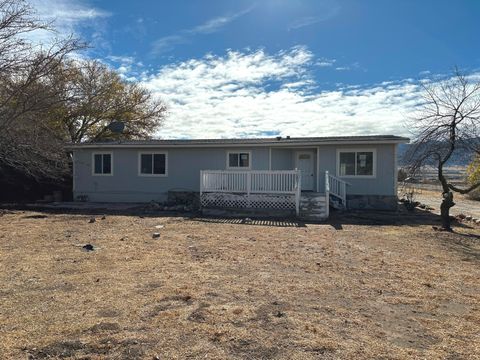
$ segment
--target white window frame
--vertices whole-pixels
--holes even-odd
[[[96,152],[92,152],[92,157],[91,166],[92,176],[113,176],[114,172],[114,156],[112,151],[94,151]],[[111,158],[111,172],[107,174],[101,173],[102,174],[96,173],[95,172],[95,155],[105,155],[109,154]],[[103,170],[103,156],[102,157],[102,172]]]
[[[145,177],[167,177],[168,175],[168,151],[139,151],[138,154],[138,176]],[[156,154],[161,154],[165,155],[165,174],[153,174],[155,173],[150,174],[146,174],[141,172],[141,156],[143,155],[154,155]],[[153,163],[152,165],[152,172],[153,170]],[[152,162],[153,160],[153,156],[152,157]]]
[[[236,170],[240,171],[243,170],[251,170],[252,164],[252,151],[250,150],[243,150],[239,149],[241,150],[228,150],[226,153],[226,169],[229,170]],[[247,153],[249,157],[249,166],[247,167],[230,167],[229,164],[229,158],[230,154],[239,154],[241,153]]]
[[[338,148],[336,156],[336,169],[337,177],[343,178],[368,179],[372,179],[376,178],[377,160],[377,153],[375,148]],[[355,153],[355,174],[357,173],[357,152],[372,152],[373,163],[372,174],[373,175],[340,175],[340,153],[351,153],[353,152]]]

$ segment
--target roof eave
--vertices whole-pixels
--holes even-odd
[[[251,143],[221,143],[175,144],[133,144],[111,143],[94,143],[72,144],[66,145],[66,149],[70,150],[79,149],[106,148],[190,148],[213,147],[288,147],[311,146],[334,145],[367,145],[374,144],[378,145],[383,144],[398,144],[407,143],[411,140],[408,138],[395,138],[397,139],[379,140],[360,140],[324,141],[300,142],[282,141]]]

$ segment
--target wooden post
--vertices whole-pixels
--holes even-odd
[[[296,216],[298,217],[300,213],[300,205],[301,187],[301,172],[298,170],[297,169],[296,176],[296,180],[297,178],[296,185],[297,183],[296,190],[295,200],[296,204]]]
[[[200,170],[200,192],[199,196],[200,210],[202,207],[202,201],[203,185],[204,180],[203,176],[204,174],[203,170]]]
[[[249,171],[247,171],[247,207],[250,208],[251,204],[250,194],[251,190],[251,172]]]
[[[329,179],[329,173],[327,170],[325,173],[325,203],[326,209],[325,209],[327,219],[329,216],[329,194],[330,190]]]

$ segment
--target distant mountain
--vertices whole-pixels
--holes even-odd
[[[455,151],[450,160],[448,161],[447,166],[466,166],[470,163],[474,156],[474,152],[470,151],[465,151],[464,149]],[[409,150],[412,146],[412,144],[400,144],[398,150],[397,156],[399,165],[401,166],[406,164],[405,159],[404,160],[405,155]]]

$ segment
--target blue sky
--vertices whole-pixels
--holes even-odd
[[[40,16],[54,22],[61,33],[74,33],[90,42],[93,47],[81,56],[100,59],[120,71],[125,78],[142,83],[168,104],[170,111],[164,127],[157,137],[214,137],[282,135],[322,135],[391,133],[409,135],[405,123],[419,101],[419,81],[426,79],[432,81],[449,73],[455,65],[475,77],[480,67],[479,34],[480,0],[446,1],[436,0],[289,0],[141,1],[31,0]]]

